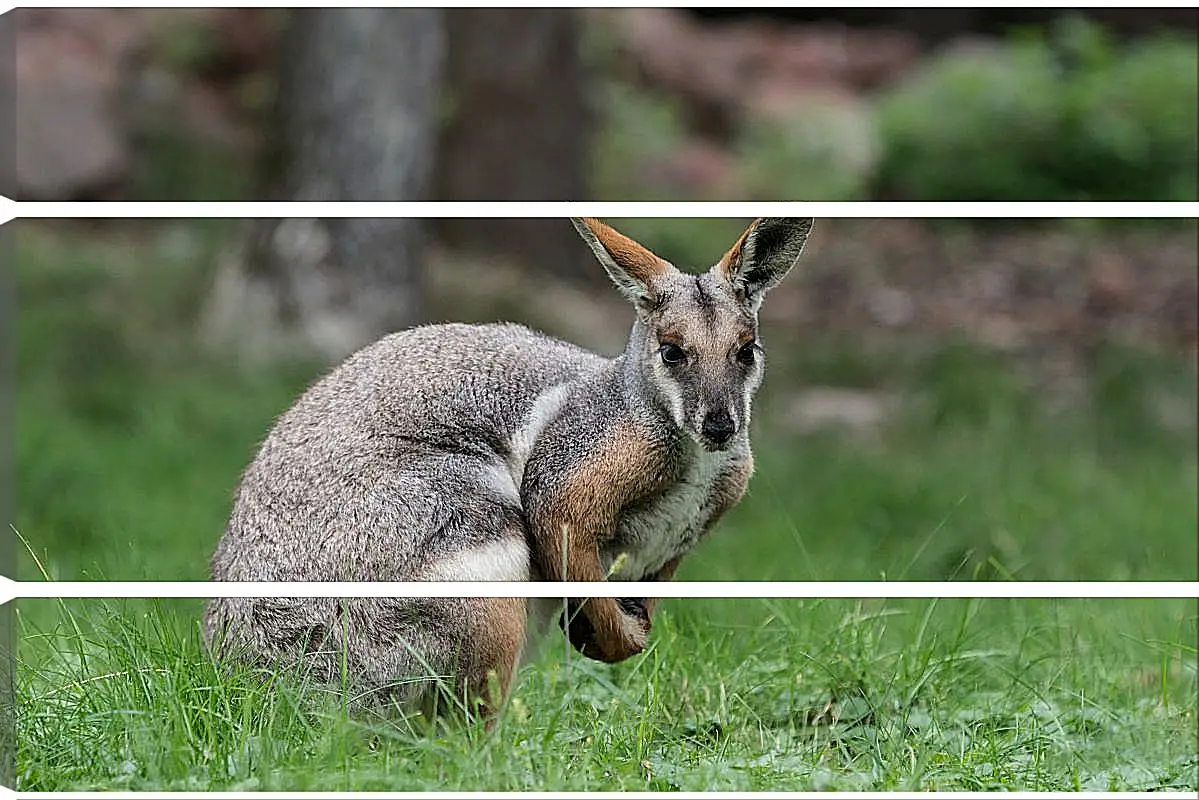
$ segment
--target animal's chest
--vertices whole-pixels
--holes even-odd
[[[619,569],[610,576],[615,580],[640,580],[657,570],[672,558],[690,550],[698,540],[713,511],[716,484],[730,463],[730,454],[701,452],[678,481],[653,500],[625,510],[617,527],[617,535],[601,554],[606,570],[619,560]]]

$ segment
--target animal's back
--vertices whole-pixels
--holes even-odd
[[[217,580],[405,580],[428,574],[430,565],[465,548],[485,545],[497,531],[497,515],[510,526],[520,524],[519,475],[512,474],[523,431],[539,397],[555,394],[554,388],[602,370],[610,361],[588,351],[519,326],[446,324],[421,327],[393,334],[361,350],[312,387],[277,422],[242,477],[228,526],[211,564]]]

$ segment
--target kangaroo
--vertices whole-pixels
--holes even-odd
[[[357,352],[312,386],[275,424],[241,478],[226,529],[211,560],[211,576],[218,581],[663,581],[672,579],[681,559],[745,493],[754,466],[749,441],[750,408],[765,369],[756,316],[764,297],[796,264],[813,225],[810,219],[761,218],[753,222],[713,268],[700,274],[686,273],[595,218],[571,222],[636,313],[626,349],[611,359],[514,324],[437,324],[396,332]],[[361,695],[427,709],[437,683],[490,717],[499,709],[530,643],[558,623],[583,656],[616,663],[644,651],[656,605],[655,599],[572,599],[561,618],[562,601],[493,598],[219,598],[208,603],[203,627],[210,646],[273,663],[303,663],[325,682],[349,681]]]

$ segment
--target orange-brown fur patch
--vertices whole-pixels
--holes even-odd
[[[596,218],[583,218],[583,221],[611,256],[613,260],[633,277],[647,285],[651,284],[653,280],[669,271],[670,264],[640,244],[617,231]]]
[[[477,598],[472,601],[473,608],[470,626],[472,650],[470,662],[460,680],[467,697],[474,701],[481,701],[485,715],[492,716],[499,711],[509,691],[525,638],[527,602],[524,598]]]
[[[741,263],[744,245],[748,237],[761,221],[760,217],[754,220],[741,235],[734,244],[724,255],[718,264],[718,269],[725,278],[731,280],[733,268]]]
[[[659,328],[656,335],[659,343],[663,344],[668,343],[682,346],[688,342],[688,332],[676,324]]]
[[[650,498],[664,490],[668,479],[668,465],[661,450],[633,424],[626,423],[617,427],[589,459],[574,469],[563,486],[537,520],[531,520],[538,547],[547,555],[544,560],[549,573],[543,576],[545,580],[602,581],[607,579],[598,555],[600,546],[615,534],[621,511],[629,504]],[[627,632],[628,619],[614,598],[593,598],[584,603],[583,610],[594,629],[605,660],[617,661],[635,654],[640,649]],[[555,556],[565,549],[565,559]]]

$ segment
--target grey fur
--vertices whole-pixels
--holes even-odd
[[[275,424],[241,478],[228,524],[211,561],[212,579],[271,581],[379,581],[537,579],[547,554],[535,551],[529,516],[617,425],[633,425],[670,455],[672,488],[652,506],[627,509],[602,558],[610,566],[623,552],[632,568],[612,577],[638,581],[695,545],[713,514],[713,486],[750,459],[748,433],[750,402],[762,377],[761,360],[748,368],[730,359],[730,336],[756,329],[756,313],[716,268],[698,277],[672,270],[657,286],[656,309],[636,317],[625,352],[612,360],[514,324],[424,326],[392,334],[354,354],[308,390]],[[354,691],[408,702],[427,699],[429,684],[409,680],[459,674],[471,667],[477,636],[473,600],[218,598],[209,602],[203,629],[214,647],[272,663],[304,662],[319,680],[337,682],[344,666]],[[684,416],[712,403],[727,405],[738,430],[727,446],[712,448],[687,419],[678,424],[671,397],[682,398]],[[695,359],[684,376],[663,368],[657,335],[664,325],[684,332]],[[483,579],[463,556],[488,550],[524,558],[515,567],[498,558]],[[545,620],[530,621],[530,628],[544,628]]]

